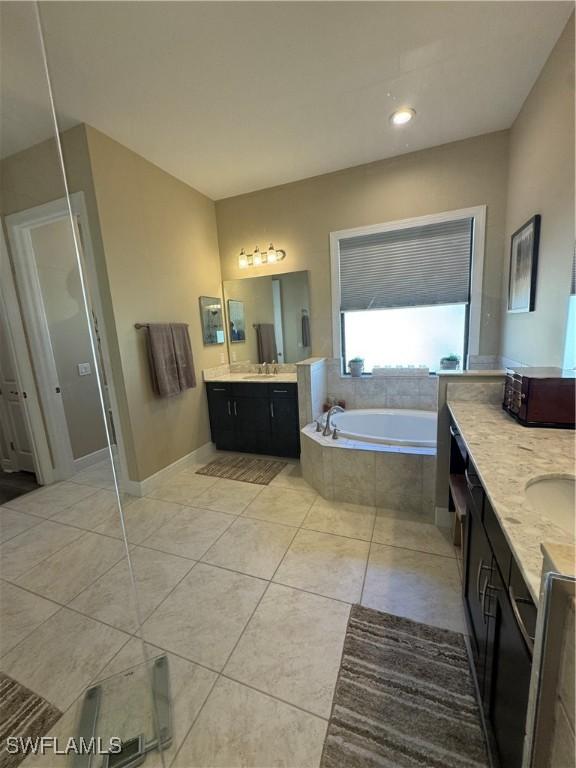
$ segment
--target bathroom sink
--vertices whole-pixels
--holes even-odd
[[[528,483],[524,491],[529,503],[535,511],[543,514],[552,520],[567,533],[574,534],[575,518],[575,488],[576,478],[569,476],[546,476]]]
[[[245,379],[251,380],[252,379],[272,379],[276,378],[276,374],[250,374],[243,377]]]

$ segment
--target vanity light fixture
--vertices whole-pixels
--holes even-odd
[[[408,123],[414,118],[416,114],[415,110],[409,107],[403,107],[393,112],[390,118],[391,123],[396,126],[400,126],[404,125]]]
[[[246,253],[244,249],[241,249],[238,259],[239,268],[243,269],[249,267],[275,263],[282,260],[286,257],[285,251],[274,248],[273,244],[271,243],[266,251],[260,251],[258,246],[255,247],[253,252],[249,254]]]

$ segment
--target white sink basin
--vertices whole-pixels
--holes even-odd
[[[572,536],[575,532],[576,509],[575,490],[576,477],[568,476],[555,476],[551,475],[537,479],[527,484],[525,493],[529,503],[536,512],[543,514]]]

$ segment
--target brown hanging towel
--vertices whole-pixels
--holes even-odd
[[[302,347],[311,347],[310,334],[310,322],[309,315],[303,311],[301,321],[301,325]]]
[[[258,360],[259,363],[267,363],[277,362],[277,351],[274,326],[273,324],[256,324],[255,327],[257,336]]]
[[[182,391],[196,386],[196,381],[192,350],[188,330],[188,325],[183,323],[176,323],[170,325],[172,333],[177,367],[177,373],[181,392]]]
[[[172,329],[170,325],[164,323],[160,324],[150,323],[148,327],[147,340],[147,346],[152,389],[159,396],[164,398],[178,395],[181,390]]]

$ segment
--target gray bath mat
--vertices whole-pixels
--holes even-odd
[[[458,633],[425,625],[356,605],[351,611],[335,695],[320,768],[446,768],[485,768],[488,764],[486,746],[463,637]]]
[[[245,457],[224,457],[215,460],[195,472],[199,474],[263,485],[267,485],[287,466],[287,462]]]
[[[46,735],[62,714],[55,706],[5,674],[0,672],[0,768],[15,768],[25,757],[23,753],[11,754],[6,750],[6,740],[8,736],[12,736],[32,739]]]

